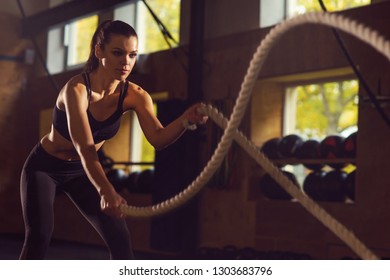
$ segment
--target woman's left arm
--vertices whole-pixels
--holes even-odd
[[[156,150],[160,150],[175,142],[186,130],[185,123],[187,122],[191,124],[203,124],[207,122],[207,117],[204,115],[198,112],[198,108],[202,105],[198,103],[190,107],[180,116],[165,127],[160,122],[156,116],[154,110],[152,98],[150,96],[147,92],[137,87],[134,102],[134,110],[136,113],[142,130],[150,144],[153,145]]]

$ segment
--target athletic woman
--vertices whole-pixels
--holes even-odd
[[[136,113],[143,132],[150,143],[158,150],[162,149],[172,143],[186,131],[185,123],[202,124],[208,121],[206,117],[197,113],[198,104],[189,108],[178,118],[164,128],[154,114],[152,100],[149,94],[136,84],[126,81],[135,64],[138,51],[138,36],[132,27],[122,21],[107,21],[99,25],[92,39],[90,55],[82,73],[70,79],[60,91],[53,112],[53,124],[50,132],[42,138],[32,151],[26,161],[21,176],[21,198],[25,228],[25,239],[20,259],[44,259],[51,239],[54,223],[53,205],[56,192],[64,192],[93,226],[107,245],[112,259],[134,259],[129,233],[119,206],[127,203],[116,191],[107,178],[98,157],[97,151],[101,148],[105,141],[113,137],[119,129],[121,116],[127,111],[132,110]]]

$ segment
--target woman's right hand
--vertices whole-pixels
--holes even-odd
[[[127,204],[126,200],[115,191],[114,190],[101,195],[101,200],[100,202],[101,206],[101,210],[108,215],[112,216],[116,218],[124,218],[125,216],[122,212],[120,208],[120,206],[124,204],[127,205]]]

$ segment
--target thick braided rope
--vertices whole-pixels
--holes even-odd
[[[244,136],[244,134],[238,130],[236,130],[233,136],[235,141],[260,165],[261,165],[266,172],[293,197],[309,212],[320,221],[351,248],[353,251],[363,259],[378,259],[378,257],[374,254],[348,229],[329,214],[320,206],[306,195],[287,177],[283,174],[281,170],[277,167],[256,147],[254,143]],[[216,109],[210,106],[208,106],[202,110],[206,114],[219,126],[224,129],[228,124],[228,120]]]
[[[355,21],[345,18],[340,15],[324,13],[309,13],[285,21],[276,26],[268,33],[255,52],[243,81],[240,92],[236,101],[230,120],[227,125],[223,135],[214,153],[199,176],[184,190],[174,197],[155,205],[145,207],[123,206],[122,211],[125,215],[138,217],[147,216],[156,216],[167,212],[183,204],[193,197],[209,180],[219,167],[231,144],[237,129],[241,121],[254,86],[261,68],[271,48],[283,33],[297,26],[310,23],[328,26],[339,29],[356,37],[371,46],[390,60],[390,43],[376,32]],[[377,258],[372,253],[371,256],[366,256],[363,258]],[[280,179],[288,185],[289,183],[287,179]],[[273,172],[270,169],[271,177]],[[292,189],[291,193],[296,193]]]

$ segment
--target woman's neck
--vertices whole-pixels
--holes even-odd
[[[119,80],[113,79],[103,73],[99,69],[95,71],[94,71],[89,74],[91,83],[91,87],[94,92],[99,93],[103,95],[108,95],[114,93],[118,87],[118,86],[120,82]]]

